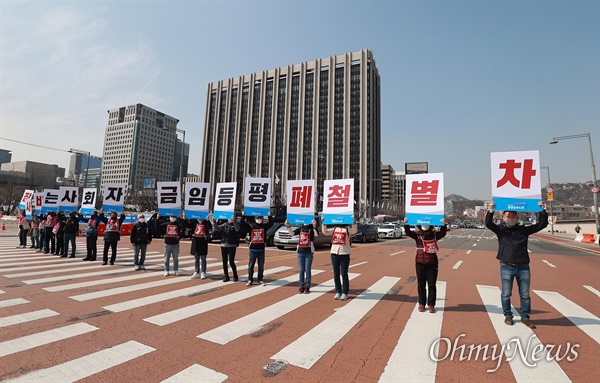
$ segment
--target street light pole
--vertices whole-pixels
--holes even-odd
[[[550,205],[550,216],[551,232],[552,236],[554,234],[553,225],[553,200],[551,200],[549,201]],[[548,181],[547,187],[551,187],[551,183],[550,176],[549,166],[542,166],[539,168],[544,169],[544,167],[547,171]]]
[[[181,153],[180,164],[179,175],[180,191],[183,198],[183,165],[184,161],[185,143],[185,130],[176,128],[173,128],[174,131],[182,133],[182,142]],[[165,127],[162,129],[167,131],[172,129]]]
[[[583,138],[587,137],[588,139],[590,151],[591,167],[593,186],[594,188],[598,188],[596,176],[595,165],[593,157],[593,150],[590,133],[586,133],[584,134],[580,134],[567,136],[555,137],[554,136],[550,144],[557,144],[559,140],[571,139],[578,138]],[[600,220],[598,206],[598,193],[594,192],[593,191],[594,211],[596,230],[597,234],[600,227]]]
[[[81,155],[85,154],[87,157],[87,163],[85,175],[84,180],[84,188],[87,187],[88,175],[89,171],[90,155],[91,155],[89,151],[84,151],[72,148],[70,148],[69,152],[72,153],[77,154],[81,154]]]

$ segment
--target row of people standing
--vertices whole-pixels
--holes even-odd
[[[29,236],[31,241],[31,248],[35,248],[39,252],[50,253],[64,257],[75,258],[76,244],[75,239],[79,229],[79,215],[73,211],[67,215],[59,212],[57,213],[52,212],[47,214],[46,216],[33,214],[31,219],[27,219],[24,215],[19,217],[19,244],[18,248],[23,248],[27,247],[27,236]],[[69,246],[71,251],[69,256]]]

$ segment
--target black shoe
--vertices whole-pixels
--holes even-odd
[[[82,261],[88,261],[91,259],[87,258],[83,258],[85,259],[82,259]]]
[[[107,262],[103,262],[102,265],[107,265]]]
[[[238,278],[236,275],[233,279],[234,282],[238,282]]]
[[[96,261],[96,258],[90,258],[92,259],[87,259],[90,261]]]
[[[72,255],[67,258],[75,258],[75,255],[72,254]]]
[[[67,257],[67,255],[60,255],[60,259],[61,258]]]
[[[229,282],[230,280],[230,278],[229,277],[225,277],[223,280],[223,282]]]
[[[114,263],[112,260],[110,263],[111,266],[115,264]]]

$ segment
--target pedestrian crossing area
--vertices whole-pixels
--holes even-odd
[[[179,255],[179,269],[187,275],[163,277],[163,254],[157,251],[147,251],[145,271],[133,271],[133,249],[123,245],[119,247],[115,266],[101,266],[101,262],[81,262],[81,258],[62,258],[40,254],[31,249],[17,249],[4,238],[0,238],[0,273],[3,283],[0,293],[0,330],[15,329],[26,326],[27,336],[0,336],[0,363],[5,366],[0,380],[8,382],[73,382],[152,358],[164,351],[144,337],[112,342],[109,336],[91,352],[44,368],[29,367],[18,373],[20,365],[6,366],[8,358],[20,357],[43,347],[55,347],[66,341],[84,339],[98,339],[113,330],[106,321],[93,321],[93,315],[76,320],[57,321],[79,305],[86,305],[105,315],[126,314],[148,333],[180,329],[184,324],[202,322],[202,332],[193,326],[178,334],[194,344],[214,350],[226,350],[239,344],[248,344],[248,337],[300,316],[311,325],[293,338],[280,333],[276,348],[268,349],[269,356],[253,368],[261,369],[264,377],[314,369],[338,346],[351,348],[346,339],[355,331],[381,315],[378,309],[401,283],[410,283],[397,276],[383,275],[369,278],[368,287],[357,292],[346,302],[332,300],[335,288],[331,270],[320,266],[312,270],[313,284],[310,294],[297,294],[298,270],[293,261],[286,264],[267,263],[265,267],[266,286],[225,283],[220,279],[223,273],[221,261],[215,258],[216,252],[209,252],[206,280],[190,280],[194,260],[184,245]],[[378,371],[369,373],[378,382],[442,382],[438,370],[443,357],[439,339],[444,336],[444,326],[448,316],[448,296],[453,286],[441,277],[437,284],[436,314],[418,312],[418,305],[409,299],[405,322],[393,336],[393,346],[386,351]],[[500,303],[500,290],[497,286],[476,285],[477,301],[487,315],[481,316],[492,329],[495,344],[506,345],[516,340],[541,349],[556,340],[540,337],[530,328],[519,324],[519,312],[513,308],[515,326],[506,326]],[[532,295],[552,308],[558,317],[567,319],[582,340],[594,344],[596,356],[600,349],[600,319],[566,293],[532,289]],[[504,349],[505,360],[515,381],[572,381],[561,364],[551,358],[544,358],[531,368],[532,358],[509,357],[509,350]],[[226,382],[232,370],[187,357],[190,363],[181,365],[167,377],[147,377],[144,381],[179,382]],[[352,283],[366,277],[372,257],[351,265],[349,278]],[[598,304],[600,298],[597,287],[582,284],[580,293]],[[332,307],[315,320],[310,316],[312,306],[327,301]],[[240,281],[247,281],[245,257],[239,255],[237,264]],[[21,287],[37,292],[26,299],[13,295]],[[252,302],[252,309],[245,308],[238,313],[230,308],[244,302]],[[54,297],[61,297],[61,305],[42,307]],[[85,242],[77,242],[78,254],[85,254]],[[369,350],[358,350],[362,359],[370,358]],[[219,310],[228,310],[224,320],[215,315]],[[417,296],[413,282],[411,296]]]

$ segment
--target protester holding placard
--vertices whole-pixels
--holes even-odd
[[[501,224],[497,225],[493,221],[495,202],[490,200],[489,208],[485,220],[486,227],[496,234],[498,238],[498,251],[496,259],[500,260],[500,271],[502,287],[501,300],[503,312],[505,319],[504,323],[508,325],[514,325],[510,299],[512,294],[513,280],[516,279],[519,291],[521,322],[532,329],[536,327],[530,320],[531,305],[530,300],[530,259],[527,247],[529,236],[544,229],[548,224],[548,215],[543,201],[537,202],[542,209],[538,223],[530,226],[519,226],[518,215],[516,211],[504,211]]]
[[[30,248],[34,249],[38,247],[39,245],[39,226],[40,220],[38,216],[34,212],[30,221],[31,226],[30,233],[30,237],[32,245],[31,244]]]
[[[108,259],[108,251],[110,247],[111,253],[110,265],[113,266],[116,259],[117,253],[117,244],[120,239],[120,232],[122,224],[127,216],[122,212],[118,220],[117,217],[117,212],[110,212],[110,218],[106,218],[103,211],[101,211],[99,218],[101,221],[105,223],[104,241],[103,256],[103,261],[102,265],[107,265]]]
[[[151,243],[152,239],[152,230],[145,220],[145,216],[139,213],[138,218],[131,231],[130,236],[130,241],[134,249],[134,271],[145,270],[144,264],[147,250],[147,245]],[[141,252],[141,258],[139,257]]]
[[[62,257],[66,257],[66,254],[64,254],[64,229],[66,220],[65,215],[59,212],[57,215],[58,221],[53,230],[56,237],[56,251],[54,254]]]
[[[447,231],[444,218],[442,221],[439,232],[436,232],[432,226],[428,225],[418,225],[416,231],[412,230],[409,225],[405,225],[406,235],[415,240],[416,244],[416,253],[415,262],[417,278],[419,311],[424,312],[427,303],[429,313],[435,313],[435,306],[437,293],[436,286],[438,271],[438,260],[437,253],[439,249],[437,241],[441,239],[446,235]],[[410,220],[405,217],[404,222],[406,223]]]
[[[299,268],[299,294],[306,294],[310,293],[311,275],[311,269],[315,250],[314,243],[314,237],[319,235],[317,228],[317,221],[313,219],[312,224],[306,224],[301,226],[294,230],[292,230],[288,219],[284,222],[291,236],[299,236],[297,251],[297,256]]]
[[[216,225],[216,230],[222,232],[221,239],[221,249],[224,277],[223,282],[227,282],[230,280],[228,270],[228,261],[233,273],[233,281],[237,283],[238,279],[237,269],[235,263],[236,250],[239,245],[239,225],[236,218],[234,214],[229,221],[223,219],[218,221]]]
[[[19,246],[16,247],[18,248],[25,248],[27,244],[27,234],[29,230],[30,227],[25,215],[24,211],[19,210],[19,216],[17,217],[19,230],[18,234],[19,240]]]
[[[54,228],[58,223],[58,218],[55,212],[49,212],[46,217],[45,234],[45,240],[44,253],[46,254],[50,253],[54,253],[56,249],[55,237]]]
[[[40,252],[44,251],[45,239],[46,218],[44,215],[40,213],[41,214],[37,217],[39,221],[38,227],[39,229],[39,237],[37,251],[35,252]]]
[[[268,217],[268,221],[264,224],[262,215],[253,218],[251,223],[248,223],[247,217],[243,217],[242,221],[242,225],[245,230],[250,233],[249,257],[248,270],[248,279],[247,286],[253,285],[254,268],[257,260],[258,260],[258,273],[257,278],[260,285],[264,286],[267,284],[263,281],[265,257],[265,239],[267,230],[273,226],[273,221],[272,214],[269,210]]]
[[[87,222],[86,228],[84,230],[86,236],[86,240],[87,256],[82,261],[96,261],[97,255],[97,240],[98,228],[101,221],[96,211],[93,211],[89,219],[85,219],[80,213],[80,220]]]
[[[350,256],[352,252],[351,243],[351,236],[357,232],[357,226],[355,222],[351,225],[337,225],[331,228],[323,223],[322,228],[323,233],[327,235],[332,234],[331,250],[330,251],[334,277],[335,291],[334,299],[344,301],[348,299],[349,287],[349,281],[348,270],[350,262]]]
[[[70,212],[65,224],[64,231],[64,256],[67,256],[69,251],[69,243],[71,243],[71,254],[68,258],[74,258],[76,251],[76,236],[79,230],[79,215],[75,212]]]
[[[190,254],[195,256],[194,273],[190,279],[195,279],[199,278],[204,279],[206,278],[206,272],[207,264],[206,259],[208,251],[208,246],[207,235],[212,229],[212,224],[206,218],[199,221],[195,220],[191,221],[191,220],[184,219],[184,224],[188,227],[194,227],[194,231],[192,237],[192,241],[190,249]]]
[[[173,268],[175,277],[180,275],[178,269],[178,258],[180,247],[179,243],[181,238],[183,235],[183,229],[181,221],[178,221],[177,216],[170,216],[168,221],[159,224],[160,214],[157,214],[157,225],[165,228],[164,247],[164,276],[170,276],[170,271],[169,267],[171,256],[173,259]]]

